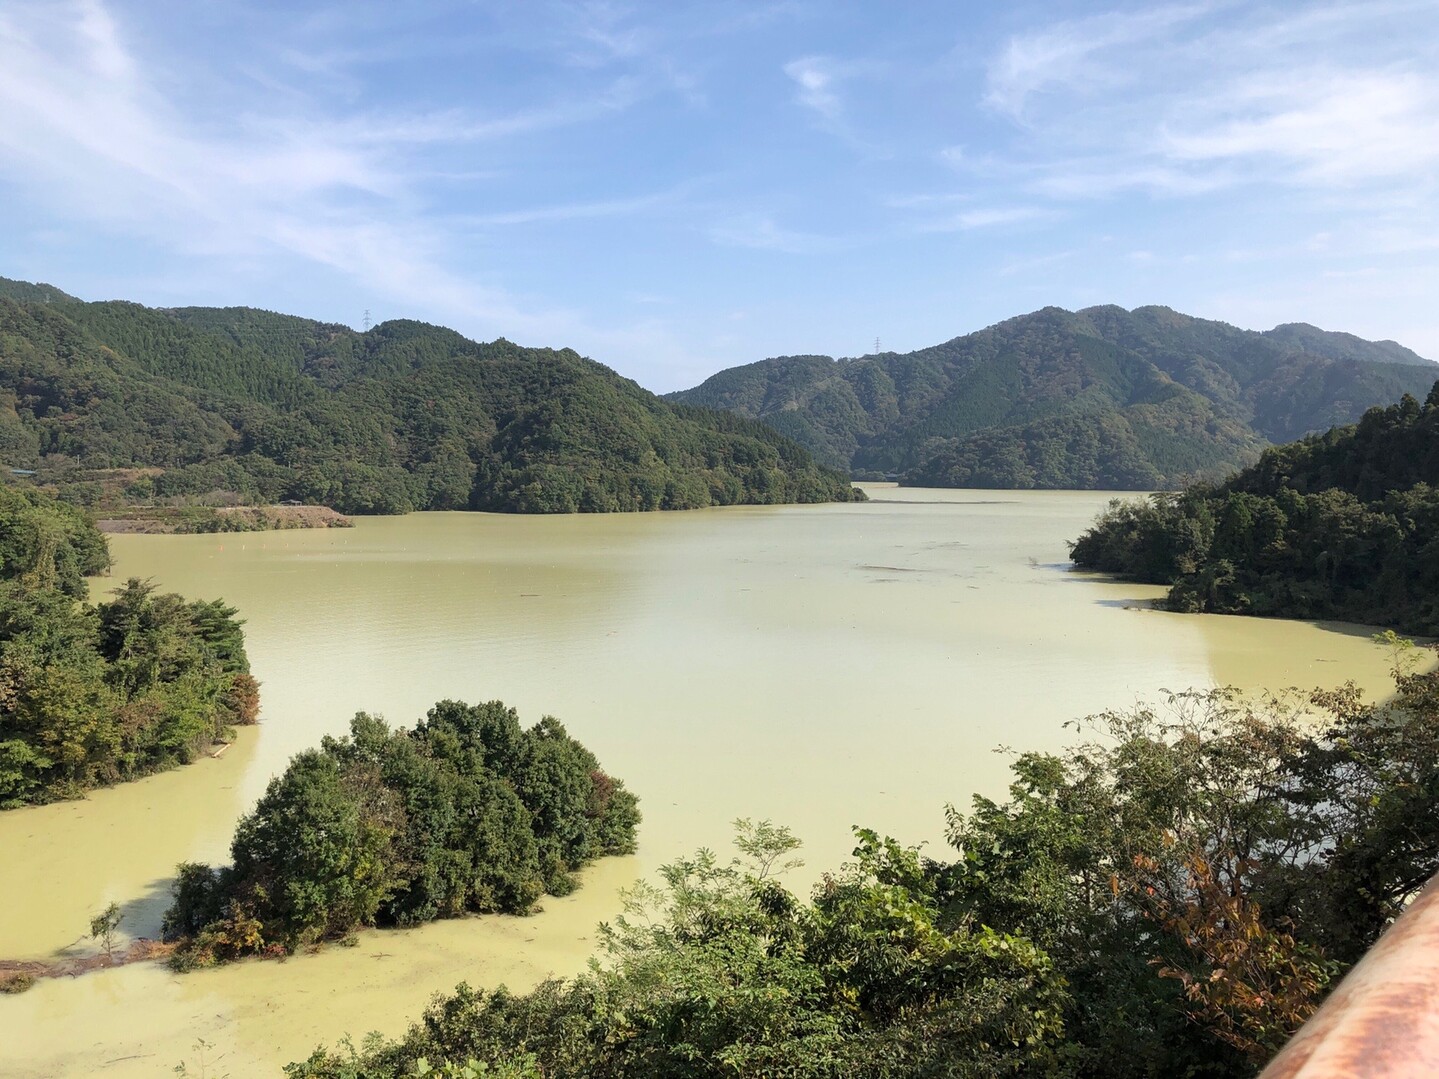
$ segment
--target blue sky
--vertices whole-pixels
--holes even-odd
[[[153,305],[249,304],[358,326],[365,314],[437,321],[477,338],[576,348],[659,392],[693,384],[720,368],[789,352],[848,355],[923,347],[1043,305],[1158,304],[1256,329],[1298,319],[1439,353],[1439,2],[1109,4],[930,2],[382,2],[0,0],[0,275],[49,281],[86,299],[127,298]]]

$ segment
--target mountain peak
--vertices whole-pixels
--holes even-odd
[[[37,283],[0,277],[0,297],[22,302],[41,303],[56,303],[81,302],[77,298],[48,283]]]
[[[670,398],[732,411],[764,422],[806,446],[822,461],[862,477],[888,477],[937,486],[1152,488],[1225,473],[1252,462],[1265,445],[1356,420],[1366,407],[1410,394],[1423,398],[1435,378],[1426,361],[1392,342],[1373,342],[1293,323],[1262,334],[1180,312],[1166,306],[1094,305],[1075,312],[1051,305],[908,355],[885,354],[838,366],[794,357],[731,369]]]
[[[1369,341],[1348,333],[1323,330],[1310,324],[1297,322],[1281,324],[1265,332],[1265,336],[1291,347],[1337,358],[1369,362],[1394,363],[1415,366],[1434,365],[1434,361],[1425,358],[1392,340]]]

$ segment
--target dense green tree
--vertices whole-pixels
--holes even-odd
[[[248,673],[239,621],[224,603],[187,602],[177,595],[156,595],[151,584],[133,579],[117,590],[114,600],[89,607],[54,589],[31,588],[14,581],[0,584],[0,808],[79,795],[88,788],[134,778],[190,760],[216,740],[228,737],[233,725],[255,722],[257,708],[256,683]]]
[[[855,864],[831,879],[813,905],[799,902],[772,876],[777,862],[797,846],[786,829],[740,822],[744,857],[724,864],[706,850],[663,869],[664,888],[641,886],[628,894],[625,914],[601,930],[601,952],[591,974],[569,983],[551,982],[524,996],[462,988],[436,1004],[404,1040],[357,1055],[318,1053],[287,1071],[294,1076],[396,1076],[413,1074],[420,1060],[505,1068],[527,1061],[542,1075],[610,1077],[1005,1075],[1048,1058],[1056,1043],[1062,986],[1045,958],[1025,942],[983,929],[942,931],[933,889],[914,854],[866,837]]]
[[[1397,405],[1369,410],[1357,424],[1266,451],[1254,466],[1233,475],[1217,487],[1195,486],[1177,495],[1153,496],[1146,502],[1115,502],[1070,548],[1078,566],[1171,586],[1166,605],[1175,610],[1341,619],[1396,625],[1407,632],[1439,634],[1439,428],[1439,393],[1431,393],[1424,406],[1407,394]]]
[[[238,612],[219,601],[188,603],[177,595],[157,595],[152,584],[132,579],[95,607],[80,601],[88,593],[85,577],[105,570],[111,563],[103,535],[75,508],[35,490],[0,486],[0,809],[79,795],[90,787],[130,779],[189,760],[236,724],[254,722],[258,706],[257,684],[249,674]]]
[[[19,580],[32,587],[56,589],[72,597],[83,598],[87,590],[84,578],[101,573],[110,566],[109,552],[103,536],[79,509],[36,491],[23,489],[10,485],[0,485],[0,580]]]
[[[296,756],[237,829],[227,867],[180,866],[174,887],[174,903],[165,918],[166,935],[183,943],[177,959],[182,968],[255,954],[280,954],[371,925],[409,925],[470,912],[527,913],[543,893],[562,894],[575,886],[569,874],[597,856],[632,852],[639,816],[635,798],[550,716],[526,731],[513,710],[496,701],[474,706],[445,700],[412,730],[392,730],[377,717],[358,714],[346,739],[326,738],[319,748]]]

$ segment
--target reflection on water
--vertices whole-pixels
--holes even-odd
[[[1066,719],[1192,684],[1329,685],[1350,677],[1379,690],[1386,656],[1359,631],[1235,618],[1179,616],[1140,609],[1158,589],[1106,583],[1067,571],[1065,542],[1084,528],[1109,496],[1090,493],[875,490],[871,504],[541,518],[451,513],[363,520],[352,530],[185,537],[114,536],[117,577],[139,575],[191,596],[221,596],[241,609],[263,698],[262,724],[222,757],[71,803],[0,814],[0,957],[39,957],[76,944],[94,911],[119,900],[130,933],[155,935],[175,862],[223,859],[234,822],[294,753],[345,727],[362,708],[408,724],[438,698],[505,699],[529,722],[554,713],[642,798],[641,852],[591,869],[585,888],[531,919],[491,918],[363,937],[360,947],[182,977],[151,965],[49,983],[0,1004],[0,1074],[154,1075],[187,1058],[197,1037],[213,1042],[233,1075],[268,1069],[342,1033],[400,1029],[431,993],[461,981],[519,987],[582,967],[595,923],[615,913],[619,887],[697,845],[724,847],[733,817],[772,817],[804,836],[812,873],[846,857],[854,824],[939,847],[944,804],[1004,790],[1007,760],[994,747],[1055,747]]]

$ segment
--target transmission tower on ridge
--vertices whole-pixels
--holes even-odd
[[[880,354],[881,350],[881,342],[879,337],[876,337],[874,344],[874,354],[876,355]]]
[[[370,330],[372,323],[370,310],[366,308],[363,318],[363,328],[366,333]]]

